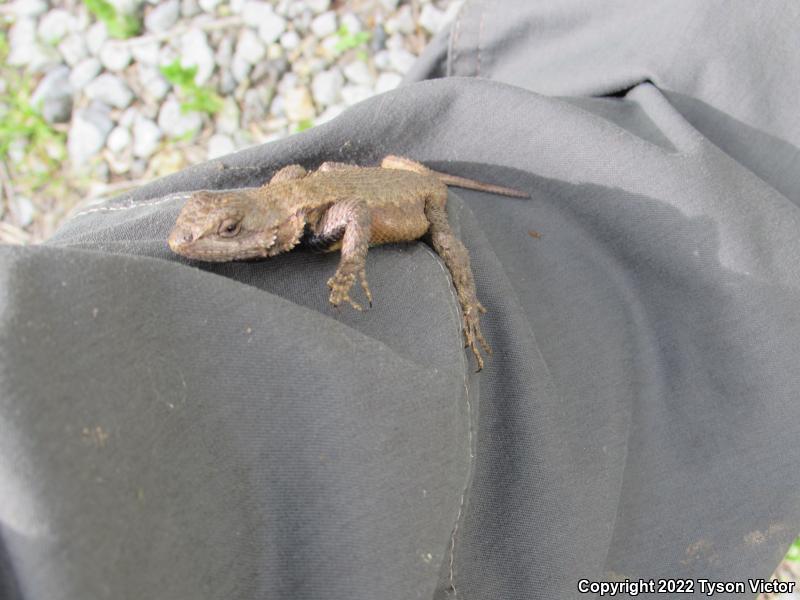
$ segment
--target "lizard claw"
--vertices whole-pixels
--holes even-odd
[[[492,355],[492,349],[481,332],[479,318],[477,312],[483,313],[487,312],[479,303],[473,308],[468,309],[464,314],[464,325],[465,347],[469,347],[476,359],[478,367],[476,372],[480,372],[484,366],[484,361],[480,351],[479,347],[488,355]]]
[[[350,297],[349,292],[355,280],[355,275],[338,272],[328,280],[327,284],[331,291],[329,301],[334,307],[338,307],[344,301],[348,302],[355,310],[362,311],[362,307]]]

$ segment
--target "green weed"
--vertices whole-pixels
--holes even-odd
[[[141,30],[141,21],[134,15],[119,13],[115,7],[106,0],[83,0],[86,7],[97,19],[105,24],[110,36],[119,39],[123,39],[135,36],[139,34]]]
[[[363,31],[355,33],[350,33],[346,25],[342,25],[339,29],[336,34],[338,38],[334,48],[337,52],[341,53],[353,49],[361,48],[367,44],[371,37],[371,33]]]
[[[223,106],[223,99],[210,88],[199,86],[195,83],[195,76],[197,72],[197,66],[186,67],[182,66],[178,58],[170,64],[161,67],[161,73],[170,83],[178,89],[181,100],[181,109],[184,113],[193,111],[211,114],[218,112]]]
[[[0,79],[5,80],[6,88],[0,95],[0,160],[12,163],[10,153],[13,148],[21,146],[25,148],[25,164],[17,165],[20,178],[33,187],[44,185],[60,167],[66,155],[64,134],[55,130],[42,116],[38,107],[32,105],[30,99],[32,92],[32,82],[29,76],[10,68],[0,70]],[[4,34],[0,33],[0,65],[4,64],[8,51],[8,45]]]

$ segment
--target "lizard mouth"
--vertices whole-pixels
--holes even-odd
[[[245,260],[249,260],[266,257],[268,248],[272,245],[265,247],[262,239],[254,234],[236,237],[235,241],[229,240],[210,239],[202,237],[196,238],[191,230],[177,227],[171,231],[167,241],[170,248],[173,252],[187,258],[208,262],[223,262]],[[271,239],[274,243],[274,234]]]

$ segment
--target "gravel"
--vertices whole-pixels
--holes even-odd
[[[446,26],[463,0],[419,0],[416,13],[408,0],[378,0],[362,3],[335,3],[323,0],[108,0],[118,11],[143,19],[140,36],[121,41],[110,37],[105,24],[96,20],[79,0],[16,0],[6,5],[4,29],[10,50],[4,67],[26,72],[34,82],[32,99],[47,120],[66,132],[67,158],[60,176],[99,183],[109,177],[112,184],[128,178],[148,179],[255,144],[267,142],[333,119],[351,105],[396,88],[415,61],[423,40]],[[29,219],[11,219],[11,210],[0,201],[0,214],[6,222],[36,233],[16,237],[37,240],[48,232],[40,227],[41,211],[33,211]],[[161,68],[178,60],[183,68],[196,68],[193,89],[175,88],[163,76]],[[25,162],[25,140],[12,142],[9,154],[12,168]],[[210,114],[187,109],[199,99],[207,103]],[[36,197],[19,189],[18,197]],[[0,77],[0,94],[7,88]]]

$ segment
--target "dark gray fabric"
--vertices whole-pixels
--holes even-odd
[[[741,581],[770,574],[799,528],[800,498],[794,478],[800,359],[798,200],[797,38],[779,13],[797,14],[789,3],[642,3],[524,2],[468,2],[448,32],[438,37],[409,79],[452,75],[441,80],[416,83],[360,104],[332,122],[291,138],[188,169],[72,218],[44,247],[0,248],[0,577],[1,598],[577,598],[576,580],[672,577]],[[164,241],[187,190],[257,185],[283,164],[333,160],[369,163],[388,153],[407,155],[445,171],[527,190],[532,199],[512,199],[453,189],[449,201],[451,220],[470,251],[494,358],[475,376],[461,346],[457,305],[442,262],[421,242],[372,249],[367,267],[376,307],[363,314],[326,307],[326,283],[337,257],[299,251],[264,262],[206,266],[171,256]]]

